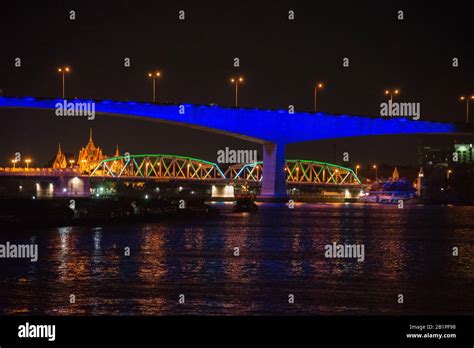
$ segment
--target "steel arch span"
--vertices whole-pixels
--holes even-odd
[[[309,160],[296,160],[286,160],[286,164],[284,169],[286,176],[286,184],[293,184],[328,185],[347,186],[356,186],[361,185],[360,180],[352,169],[337,165],[324,162]],[[239,182],[261,182],[263,178],[263,162],[257,162],[250,164],[240,164],[231,166],[227,169],[226,174],[230,179]]]
[[[102,160],[90,174],[91,178],[97,177],[104,178],[129,179],[171,180],[183,180],[214,181],[225,180],[226,178],[221,169],[214,163],[200,159],[189,157],[175,155],[161,154],[137,154],[132,155],[113,157]]]

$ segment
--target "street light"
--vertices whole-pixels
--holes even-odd
[[[31,159],[27,158],[29,159],[25,159],[25,162],[27,167],[26,167],[28,170],[29,166],[30,162],[31,164]]]
[[[314,88],[314,110],[315,114],[317,110],[317,90],[318,88],[321,89],[324,87],[323,83],[319,82],[321,83],[316,84]]]
[[[58,73],[59,71],[62,75],[62,97],[64,100],[65,96],[65,74],[70,72],[70,68],[68,67],[62,67],[58,68]]]
[[[473,95],[469,97],[461,96],[460,99],[461,101],[466,100],[466,123],[469,123],[469,101],[470,99],[474,99],[474,95]]]
[[[235,107],[239,106],[238,105],[238,85],[239,83],[243,83],[243,77],[240,77],[236,78],[231,78],[230,81],[233,84],[235,84]]]
[[[385,90],[385,95],[390,95],[390,100],[392,103],[393,99],[393,94],[397,95],[401,92],[397,89],[393,90]]]
[[[378,179],[378,171],[377,164],[376,166],[374,163],[373,168],[375,171],[375,181],[379,180]]]
[[[358,170],[360,169],[360,165],[356,165],[355,170],[356,177],[358,174]]]
[[[153,103],[157,102],[156,101],[156,78],[160,77],[161,76],[161,72],[157,71],[156,72],[150,73],[148,73],[148,77],[152,78],[153,82]]]
[[[13,163],[13,168],[17,167],[16,166],[16,164],[17,160],[14,159],[10,161]]]
[[[452,170],[450,168],[447,172],[447,180],[451,179],[450,178],[450,174],[452,174]]]
[[[71,163],[71,167],[72,169],[74,162],[75,164],[75,161],[71,159],[72,160],[69,160],[70,165]]]

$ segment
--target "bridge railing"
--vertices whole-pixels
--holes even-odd
[[[15,167],[17,168],[9,167],[0,167],[0,175],[7,176],[50,176],[73,175],[77,176],[82,175],[78,168],[64,168],[60,169],[54,168],[37,168]]]
[[[360,180],[352,169],[337,165],[323,162],[304,160],[287,160],[284,170],[286,174],[286,182],[294,184],[329,185],[361,185]],[[225,174],[230,179],[236,181],[255,182],[259,182],[263,179],[264,171],[263,162],[256,162],[249,164],[240,164],[229,166]]]
[[[238,164],[229,166],[225,173],[214,163],[195,158],[174,155],[152,154],[136,155],[113,157],[102,160],[90,174],[90,177],[133,179],[178,180],[213,181],[248,182],[260,183],[264,174],[263,162],[258,162],[247,164]],[[304,160],[287,160],[284,169],[286,173],[286,182],[292,184],[331,185],[337,186],[354,185],[361,185],[359,178],[351,169],[337,165],[323,162]],[[81,173],[77,167],[60,169],[52,168],[18,168],[0,167],[0,176],[41,176],[86,175]]]
[[[215,163],[189,157],[159,154],[145,154],[143,155],[135,155],[114,157],[102,160],[96,168],[90,174],[91,177],[131,178],[151,179],[180,180],[197,180],[201,181],[212,180],[222,180],[226,179],[225,175]]]

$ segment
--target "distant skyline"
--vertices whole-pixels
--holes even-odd
[[[311,112],[313,105],[313,89],[316,82],[324,82],[325,86],[318,94],[318,111],[362,115],[378,115],[380,103],[386,100],[384,89],[400,88],[399,101],[420,102],[422,119],[462,123],[465,119],[465,104],[458,100],[460,96],[474,93],[474,50],[470,14],[461,6],[429,6],[403,1],[311,4],[288,1],[240,1],[232,7],[222,3],[181,1],[176,4],[118,0],[93,3],[74,1],[50,1],[47,6],[40,3],[22,5],[11,3],[3,5],[4,18],[0,22],[2,53],[0,57],[0,88],[6,96],[60,97],[61,83],[57,68],[66,65],[72,68],[66,79],[66,96],[123,100],[152,100],[152,84],[146,73],[158,69],[163,73],[157,84],[158,101],[204,104],[233,105],[234,91],[229,81],[231,76],[245,76],[245,82],[239,90],[239,104],[245,107],[276,108],[285,109],[291,104],[298,110]],[[213,161],[218,150],[225,147],[259,149],[258,145],[212,134],[176,127],[99,116],[93,121],[54,118],[48,111],[0,110],[2,125],[0,165],[6,164],[15,151],[29,152],[40,163],[45,163],[54,155],[59,140],[66,152],[77,152],[87,141],[89,127],[94,128],[94,141],[110,155],[118,143],[121,151],[146,152],[166,152],[199,157]],[[389,136],[304,143],[287,147],[288,157],[333,161],[334,143],[338,157],[344,151],[350,150],[351,162],[416,163],[416,147],[420,139],[437,146],[470,137]],[[294,10],[296,20],[288,21],[288,10]],[[185,21],[178,20],[178,10],[185,10]],[[397,20],[397,10],[403,10],[404,21]],[[21,68],[13,66],[16,57],[21,57]],[[459,58],[459,68],[452,67],[453,57]],[[76,20],[69,20],[69,10],[75,10]],[[233,67],[235,57],[240,58],[240,68]],[[123,62],[128,56],[132,65],[125,68]],[[349,58],[349,68],[342,65],[344,57]],[[470,117],[474,121],[474,102]]]

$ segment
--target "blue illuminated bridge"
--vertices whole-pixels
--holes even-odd
[[[261,199],[286,198],[285,149],[286,144],[317,140],[376,135],[429,134],[472,133],[465,125],[424,121],[415,121],[404,118],[378,118],[372,117],[295,112],[291,114],[286,110],[270,110],[243,108],[229,108],[214,106],[203,106],[187,104],[175,105],[167,105],[127,101],[89,100],[67,100],[80,108],[85,103],[94,103],[96,114],[127,117],[176,125],[222,134],[263,144],[263,163],[265,174],[262,181]],[[63,103],[63,99],[41,99],[29,97],[23,98],[0,97],[0,108],[50,109],[54,115],[58,103]]]

